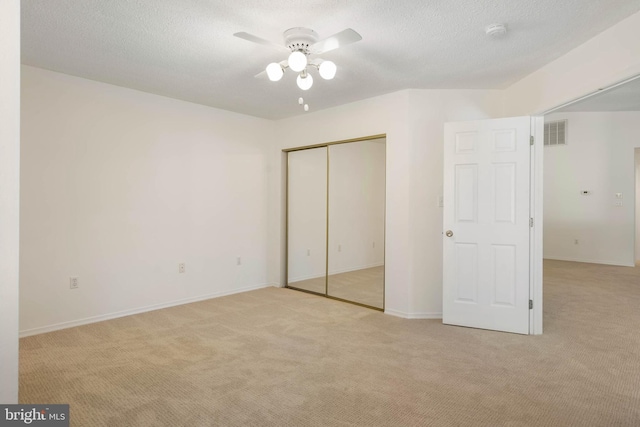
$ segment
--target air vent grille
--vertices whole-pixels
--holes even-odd
[[[545,123],[544,136],[544,146],[567,145],[567,120],[561,120],[557,121],[549,122]]]

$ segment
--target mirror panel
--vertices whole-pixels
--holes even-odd
[[[327,147],[288,152],[288,167],[287,183],[288,187],[287,210],[288,229],[287,234],[288,243],[287,260],[287,286],[294,288],[309,291],[326,295],[326,246],[327,238],[326,234],[327,196]]]
[[[327,295],[381,309],[384,308],[384,232],[385,220],[385,160],[386,138],[334,145],[329,146],[329,251]]]

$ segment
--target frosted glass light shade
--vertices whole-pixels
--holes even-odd
[[[266,72],[270,81],[278,81],[283,77],[284,71],[279,63],[270,63],[266,68]]]
[[[308,75],[304,78],[303,78],[299,75],[296,80],[298,87],[303,90],[307,90],[311,88],[313,84],[313,79],[311,75],[307,74]]]
[[[307,65],[307,58],[305,54],[299,51],[294,51],[289,55],[288,60],[288,64],[290,69],[295,72],[299,72],[305,69]]]
[[[322,78],[328,80],[330,80],[334,78],[336,73],[337,68],[335,64],[331,61],[324,61],[320,64],[319,69],[319,73]]]

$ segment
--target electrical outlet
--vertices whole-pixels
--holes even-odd
[[[618,207],[622,207],[623,206],[623,202],[620,200],[621,201],[616,201],[614,204],[614,206]]]
[[[186,268],[185,263],[179,263],[178,268],[178,272],[180,273],[184,273],[186,272]]]
[[[338,252],[341,252],[341,246],[339,243],[338,248]]]
[[[70,289],[78,289],[79,285],[78,277],[70,277]]]
[[[241,257],[237,257],[237,265],[241,265],[242,264]]]
[[[579,244],[579,240],[578,239],[574,239],[574,244],[577,245]]]

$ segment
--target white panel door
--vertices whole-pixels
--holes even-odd
[[[443,322],[447,324],[529,334],[530,264],[530,117],[509,118],[445,124],[444,171],[444,218],[443,243],[444,257]]]

